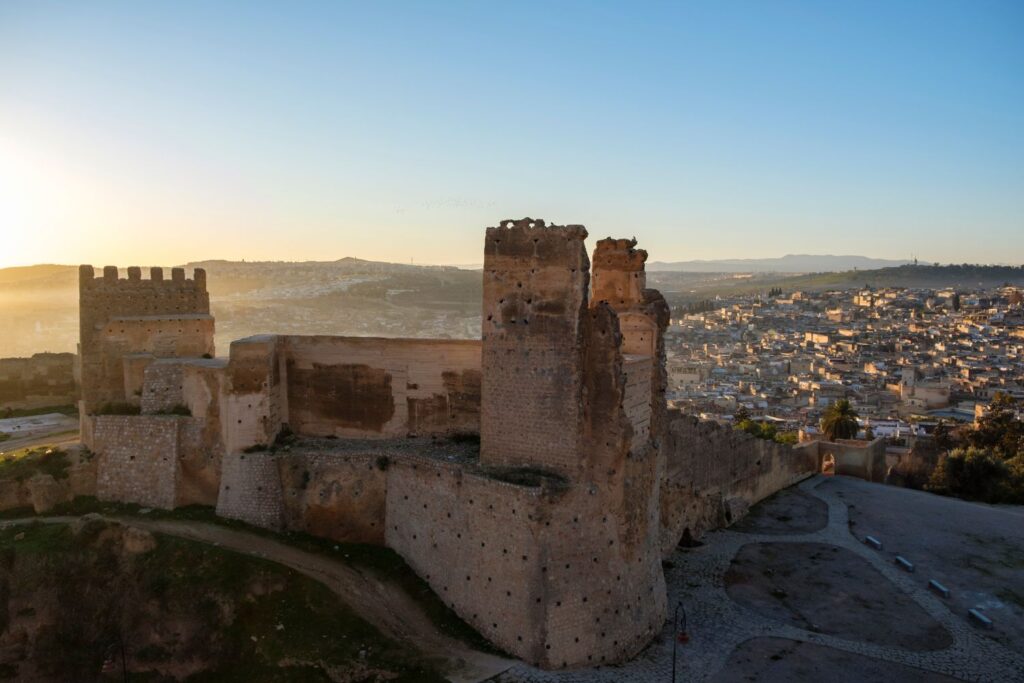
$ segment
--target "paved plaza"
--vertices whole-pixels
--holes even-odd
[[[1019,508],[985,506],[851,479],[816,476],[756,507],[749,518],[733,528],[710,533],[698,548],[676,550],[665,567],[671,606],[681,604],[687,613],[689,642],[677,645],[676,681],[963,681],[1024,681],[1024,661],[1015,624],[1022,618],[1021,606],[998,597],[1024,594],[1024,563],[1000,546],[1024,548],[1024,512]],[[549,673],[519,664],[493,680],[503,683],[615,683],[671,681],[675,630],[670,620],[657,641],[626,665]],[[1002,573],[981,572],[971,542],[994,547]],[[993,630],[983,630],[967,619],[967,606],[983,606],[996,623]],[[934,576],[941,576],[954,595],[947,600],[929,591],[927,583]],[[787,563],[784,545],[789,544],[794,557],[820,562],[818,575],[805,561]],[[898,553],[917,563],[913,574],[902,570],[892,560]],[[863,535],[877,535],[883,542],[883,551],[863,544]],[[933,549],[926,551],[931,534],[937,536]],[[958,534],[965,536],[960,546],[950,540]],[[959,547],[972,561],[954,556]],[[771,585],[771,593],[778,605],[763,596]]]

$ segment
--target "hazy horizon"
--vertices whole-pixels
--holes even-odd
[[[401,263],[472,264],[481,261],[482,228],[527,215],[557,223],[583,223],[594,237],[635,235],[654,261],[744,259],[789,254],[881,254],[880,258],[982,263],[1024,263],[1024,40],[1024,5],[1014,2],[821,5],[811,3],[649,4],[307,3],[298,8],[259,3],[239,5],[14,2],[0,6],[0,225],[4,227],[0,267],[41,263],[184,263],[220,257],[236,260],[316,260],[327,254]]]

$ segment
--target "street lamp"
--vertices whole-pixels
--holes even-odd
[[[687,622],[686,612],[681,601],[675,607],[674,618],[674,632],[672,658],[672,683],[676,683],[676,654],[678,643],[684,644],[689,642],[689,636],[686,630]],[[680,629],[680,612],[682,612],[682,629]]]

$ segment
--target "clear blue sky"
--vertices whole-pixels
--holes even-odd
[[[636,235],[656,260],[772,256],[788,253],[848,253],[933,260],[1024,263],[1024,2],[713,2],[691,3],[361,2],[357,3],[51,2],[0,2],[0,266],[39,262],[174,263],[206,258],[334,259],[344,256],[437,263],[479,263],[484,226],[523,215],[588,225],[592,236]]]

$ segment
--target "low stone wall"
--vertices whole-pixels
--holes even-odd
[[[97,496],[100,500],[132,503],[171,510],[176,506],[179,475],[179,446],[183,429],[187,427],[190,418],[172,416],[94,416],[93,421],[93,447],[99,458],[97,477]]]
[[[809,476],[818,470],[817,452],[813,444],[793,447],[754,437],[739,430],[676,413],[669,426],[666,474],[662,481],[661,504],[662,552],[666,557],[685,535],[695,539],[708,530],[732,524],[744,515],[748,507],[770,495]]]

